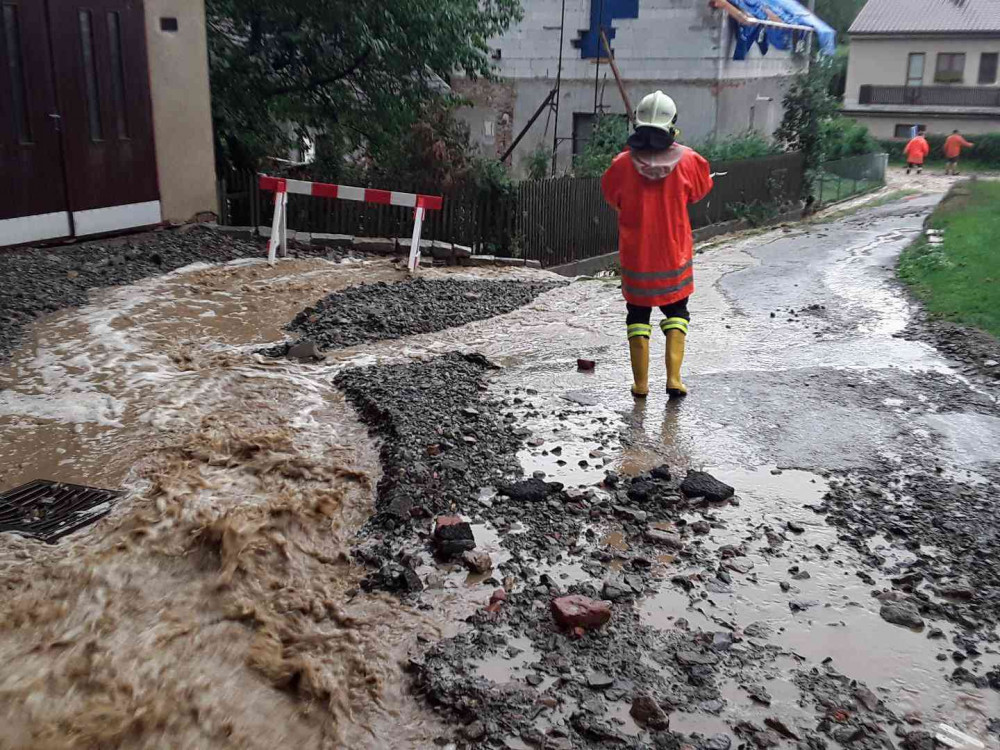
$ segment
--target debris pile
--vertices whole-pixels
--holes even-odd
[[[335,292],[300,312],[287,327],[289,331],[326,349],[342,348],[373,341],[395,339],[417,334],[431,333],[508,313],[532,301],[543,293],[563,285],[559,282],[492,280],[427,279],[421,277],[391,284],[383,282],[359,285]],[[273,356],[283,356],[290,343],[266,351]]]

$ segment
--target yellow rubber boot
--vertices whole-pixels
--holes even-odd
[[[637,398],[645,398],[648,394],[649,346],[649,338],[648,333],[644,335],[629,335],[629,347],[634,383],[631,389],[632,395]]]
[[[679,398],[687,395],[687,389],[681,379],[681,369],[684,357],[688,322],[682,318],[665,318],[660,325],[666,337],[666,344],[665,361],[667,373],[667,393],[670,398]]]

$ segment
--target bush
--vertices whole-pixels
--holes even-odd
[[[540,180],[545,178],[548,174],[552,156],[550,151],[543,146],[540,145],[526,156],[523,161],[526,167],[529,180]]]
[[[607,169],[616,155],[625,149],[629,131],[629,124],[626,117],[619,115],[602,116],[597,122],[583,151],[574,159],[574,174],[578,177],[594,177],[602,175]]]
[[[694,149],[710,162],[726,161],[759,158],[781,153],[781,147],[753,131],[740,136],[732,136],[720,141],[709,140],[700,145],[694,146]]]
[[[962,157],[991,167],[1000,167],[1000,132],[979,135],[969,134],[963,134],[966,139],[975,144],[973,148],[963,150]],[[908,140],[884,140],[879,142],[880,149],[889,154],[892,161],[900,163],[904,161],[903,150]],[[931,148],[928,158],[933,161],[944,160],[943,147],[948,134],[941,134],[933,133],[926,136]]]
[[[821,129],[826,161],[846,158],[852,156],[878,152],[880,148],[879,144],[870,134],[867,127],[845,117],[835,117],[822,123]]]
[[[836,116],[837,100],[829,94],[830,83],[836,71],[836,65],[827,58],[815,60],[806,70],[796,76],[783,98],[784,116],[775,134],[776,141],[788,150],[801,152],[804,156],[805,168],[804,193],[811,194],[821,171],[821,166],[826,158],[826,146],[823,135],[825,123]]]
[[[608,167],[615,156],[626,148],[626,143],[629,133],[629,127],[625,118],[618,116],[606,116],[600,120],[584,150],[577,158],[574,165],[574,173],[577,177],[600,176]],[[691,146],[709,161],[731,161],[758,158],[782,153],[781,147],[757,133],[752,131],[739,136],[731,136],[719,141],[711,140]]]

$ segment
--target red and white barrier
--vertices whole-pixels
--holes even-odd
[[[443,204],[442,197],[339,185],[273,177],[261,174],[259,178],[260,190],[275,191],[275,208],[268,248],[268,261],[273,264],[280,246],[282,258],[287,255],[287,197],[289,193],[414,208],[414,223],[408,267],[414,273],[420,265],[420,240],[422,225],[426,210],[440,210]]]

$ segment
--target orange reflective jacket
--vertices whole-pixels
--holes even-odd
[[[688,206],[705,198],[713,186],[708,162],[693,150],[679,145],[672,147],[683,151],[669,173],[656,180],[640,174],[629,150],[619,154],[601,179],[605,199],[618,212],[619,246],[623,296],[631,304],[650,307],[666,305],[688,297],[693,291],[693,241]]]
[[[952,134],[946,139],[944,147],[944,156],[948,159],[955,159],[959,157],[963,148],[972,147],[972,143],[968,141],[960,134]]]
[[[930,153],[930,147],[928,141],[922,136],[916,136],[908,142],[904,150],[905,157],[908,163],[913,164],[923,164],[925,157]]]

